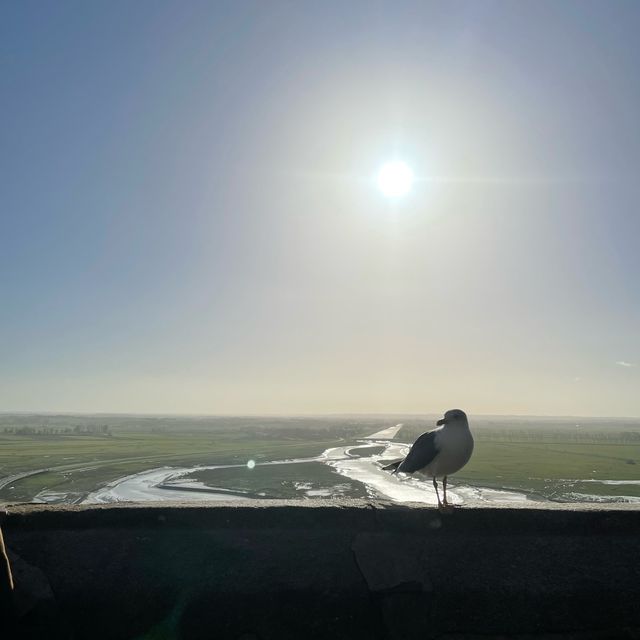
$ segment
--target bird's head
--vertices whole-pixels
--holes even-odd
[[[444,417],[437,422],[437,426],[445,425],[456,426],[468,426],[468,422],[467,417],[464,411],[457,409],[453,409],[445,412]]]

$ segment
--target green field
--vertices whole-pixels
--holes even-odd
[[[456,477],[457,482],[500,488],[509,488],[528,492],[556,500],[563,494],[573,491],[580,493],[621,496],[640,496],[640,485],[605,485],[591,482],[585,483],[577,480],[640,480],[640,445],[614,444],[601,445],[597,444],[558,443],[554,444],[519,442],[512,443],[494,442],[479,440],[470,463]]]
[[[49,441],[36,437],[14,437],[0,436],[0,485],[7,476],[42,469],[49,470],[23,478],[0,489],[0,501],[28,501],[43,489],[81,494],[91,491],[100,485],[120,477],[162,465],[219,464],[245,462],[250,458],[257,460],[269,460],[284,457],[304,457],[318,455],[325,449],[338,443],[336,439],[317,440],[263,439],[253,437],[237,438],[223,432],[213,437],[209,434],[153,434],[132,432],[118,434],[108,438],[85,436],[71,436]]]
[[[498,421],[484,420],[473,433],[476,441],[473,457],[464,469],[456,475],[456,481],[486,487],[513,489],[550,499],[557,499],[570,492],[601,495],[640,497],[640,484],[613,485],[590,482],[594,480],[623,480],[640,481],[640,421],[602,420],[582,420],[576,430],[576,420],[502,420]],[[418,436],[420,428],[409,427],[401,434],[410,438]]]
[[[304,497],[316,496],[321,497],[327,496],[355,498],[367,498],[366,488],[362,484],[339,475],[327,465],[312,462],[303,463],[267,466],[258,466],[249,472],[246,468],[236,468],[195,471],[190,477],[209,486],[235,490],[255,498],[275,498],[286,499]]]
[[[208,464],[244,464],[250,459],[261,461],[314,457],[333,446],[349,444],[375,431],[403,421],[403,417],[254,418],[197,418],[138,416],[49,416],[1,415],[0,420],[0,502],[30,501],[43,490],[66,495],[64,501],[76,502],[94,489],[121,477],[157,467]],[[610,496],[640,496],[640,483],[612,485],[583,481],[588,480],[640,481],[640,421],[582,421],[578,426],[571,420],[484,418],[472,422],[477,447],[469,464],[456,476],[455,482],[487,487],[513,489],[549,499],[565,499],[571,493]],[[296,494],[295,483],[312,476],[316,487],[330,489],[332,483],[345,485],[335,494],[362,497],[364,489],[321,464],[262,467],[250,476],[232,469],[216,472],[216,479],[227,487],[267,497]],[[397,439],[407,443],[434,424],[432,418],[407,417]],[[198,480],[208,480],[206,472],[199,472]]]
[[[237,418],[186,418],[98,416],[0,416],[0,502],[30,501],[42,490],[68,493],[68,501],[76,501],[92,490],[120,477],[164,465],[228,464],[277,459],[317,456],[328,448],[371,432],[378,424],[345,421]],[[106,434],[98,433],[103,425],[109,426]],[[17,474],[33,474],[13,479]]]

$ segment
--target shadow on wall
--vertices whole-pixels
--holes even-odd
[[[606,510],[567,505],[533,509],[462,509],[445,516],[433,509],[351,501],[313,502],[305,503],[216,504],[212,506],[10,507],[3,526],[16,581],[11,607],[13,637],[94,639],[315,638],[501,638],[514,636],[568,638],[631,638],[640,633],[640,589],[636,567],[640,566],[640,511],[622,507]]]

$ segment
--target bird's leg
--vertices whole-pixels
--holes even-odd
[[[433,476],[433,483],[436,493],[438,504],[438,509],[442,508],[443,505],[440,499],[438,488],[438,486],[436,476]]]
[[[449,512],[453,510],[453,505],[450,505],[447,500],[447,495],[446,491],[447,483],[447,476],[443,476],[443,485],[444,499],[442,505],[441,510],[445,512]]]

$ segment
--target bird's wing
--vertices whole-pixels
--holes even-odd
[[[398,472],[412,473],[425,467],[433,461],[439,451],[436,442],[437,429],[423,434],[417,439],[411,448],[407,456],[398,468]]]

